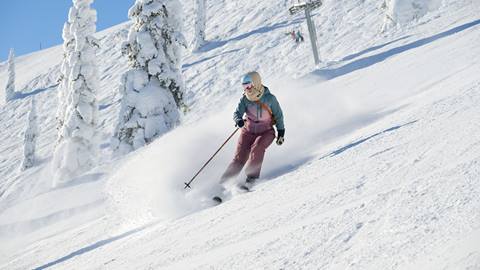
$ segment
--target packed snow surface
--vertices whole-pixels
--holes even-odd
[[[110,144],[120,107],[120,78],[127,70],[127,59],[121,55],[121,44],[128,36],[129,22],[95,34],[99,41],[99,115],[101,154],[98,166],[60,187],[52,187],[52,154],[55,146],[58,81],[63,52],[60,46],[16,58],[16,97],[0,106],[0,269],[446,269],[480,269],[480,76],[480,0],[445,1],[406,23],[395,25],[383,31],[385,12],[381,7],[383,1],[327,1],[313,12],[322,64],[314,67],[308,39],[298,44],[288,35],[293,29],[307,33],[303,15],[290,16],[287,9],[294,1],[207,1],[206,45],[197,50],[186,52],[182,68],[187,91],[185,101],[190,109],[179,126],[148,145],[125,156],[112,158]],[[234,188],[224,203],[215,207],[209,198],[218,190],[217,181],[233,156],[237,134],[192,184],[192,190],[185,190],[184,185],[234,130],[232,113],[241,95],[240,75],[257,69],[284,110],[286,131],[285,144],[268,148],[259,184],[250,193],[239,193]],[[36,166],[24,171],[20,169],[23,153],[23,135],[34,96],[38,127]],[[184,3],[187,41],[194,40],[194,21],[193,0]],[[7,65],[0,62],[0,86],[8,81]],[[245,178],[241,175],[230,186]]]

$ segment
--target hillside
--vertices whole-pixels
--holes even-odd
[[[18,99],[0,106],[0,269],[356,269],[480,269],[480,196],[479,137],[480,71],[480,3],[476,0],[447,1],[438,9],[406,25],[382,33],[383,14],[379,7],[382,1],[327,1],[315,13],[322,64],[314,66],[308,41],[297,45],[286,33],[295,28],[307,33],[302,15],[292,17],[287,12],[290,2],[209,1],[207,36],[209,42],[199,53],[186,52],[183,68],[187,89],[187,102],[191,110],[183,119],[183,124],[143,149],[119,159],[112,159],[109,145],[119,108],[118,88],[121,76],[128,66],[119,49],[128,32],[128,22],[99,33],[101,49],[99,56],[101,87],[99,91],[103,159],[99,166],[64,187],[52,189],[50,163],[56,137],[55,122],[57,80],[62,51],[60,46],[19,57],[17,61],[18,87],[22,92]],[[280,147],[272,145],[267,154],[260,184],[250,193],[233,195],[223,204],[213,208],[208,199],[213,193],[216,181],[230,160],[235,146],[232,141],[193,184],[192,192],[184,192],[183,186],[233,130],[231,114],[241,94],[239,78],[244,72],[255,69],[259,71],[282,105],[286,124],[286,144]],[[23,173],[17,169],[22,155],[22,134],[32,97],[37,100],[41,134],[38,146],[40,163]],[[0,86],[6,81],[6,64],[0,65]],[[191,41],[192,23],[189,19],[184,32]],[[194,17],[190,5],[184,3],[186,18]]]

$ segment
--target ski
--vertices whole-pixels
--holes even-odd
[[[216,196],[215,196],[211,199],[218,204],[222,203],[222,199],[220,197]]]
[[[245,185],[241,185],[237,188],[241,191],[244,192],[250,192],[251,190],[250,188]]]

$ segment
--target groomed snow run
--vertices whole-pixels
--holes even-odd
[[[57,80],[60,71],[62,48],[55,47],[16,58],[16,98],[0,107],[0,269],[411,269],[480,270],[480,45],[480,2],[476,0],[443,1],[441,6],[406,24],[381,32],[385,15],[380,7],[383,1],[327,1],[313,13],[317,28],[322,64],[314,67],[308,40],[297,45],[287,33],[293,29],[307,33],[303,15],[289,16],[288,8],[292,1],[242,1],[207,1],[207,44],[195,52],[186,52],[182,68],[187,90],[185,100],[191,111],[182,118],[182,124],[147,146],[123,157],[112,159],[109,144],[120,108],[118,89],[121,75],[127,70],[127,63],[120,51],[121,43],[127,36],[128,22],[96,34],[99,41],[99,118],[102,158],[97,167],[60,187],[52,188],[51,160],[56,138]],[[237,135],[192,184],[192,190],[183,190],[185,184],[235,128],[231,116],[241,94],[240,75],[251,70],[259,70],[266,84],[280,101],[285,115],[286,135],[284,146],[273,145],[268,149],[260,182],[251,193],[234,192],[223,204],[214,207],[209,199],[221,174],[233,156]],[[35,97],[38,126],[36,166],[23,172],[19,168],[23,153],[23,133],[32,97]],[[194,33],[193,0],[185,1],[186,39],[192,41]],[[7,64],[0,62],[0,87],[7,82]]]

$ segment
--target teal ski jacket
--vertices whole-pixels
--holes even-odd
[[[285,130],[282,110],[275,96],[271,94],[268,88],[264,86],[264,93],[258,102],[248,100],[244,94],[242,97],[233,115],[233,119],[236,123],[243,118],[246,113],[246,122],[245,127],[250,133],[259,134],[271,129],[275,125],[277,130]],[[271,115],[268,110],[271,110]]]

